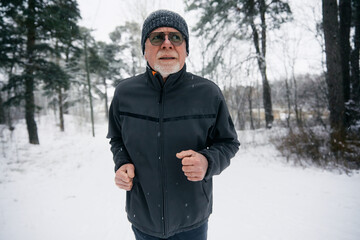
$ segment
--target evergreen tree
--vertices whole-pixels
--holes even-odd
[[[99,81],[95,83],[94,87],[95,91],[100,97],[102,99],[104,99],[105,105],[105,114],[108,118],[108,106],[107,83],[107,79],[112,77],[113,70],[112,72],[110,66],[112,60],[115,60],[112,58],[113,54],[113,50],[110,45],[103,42],[97,42],[93,47],[89,48],[89,65],[90,73],[96,74]],[[103,88],[103,92],[98,86],[96,85],[101,85]]]
[[[91,35],[91,31],[85,28],[81,28],[81,34],[83,41],[82,50],[83,60],[82,58],[83,64],[83,69],[86,80],[82,82],[84,89],[87,93],[88,99],[85,100],[88,101],[90,109],[90,115],[92,126],[92,134],[94,138],[95,136],[94,107],[93,103],[94,97],[94,92],[98,93],[100,92],[97,87],[96,79],[99,75],[103,73],[102,70],[107,68],[107,63],[103,59],[99,57],[98,53],[95,39]]]
[[[123,71],[119,76],[123,75],[134,76],[137,74],[144,72],[144,60],[141,48],[141,32],[139,24],[135,22],[126,22],[125,24],[120,26],[116,27],[114,31],[110,33],[110,38],[112,41],[112,46],[117,48],[117,52],[114,56],[117,60],[117,64]],[[117,79],[116,84],[120,79]]]
[[[47,27],[46,31],[49,32],[53,43],[53,62],[57,67],[68,73],[62,73],[54,69],[54,73],[58,73],[55,75],[51,75],[51,78],[45,81],[45,89],[53,92],[57,99],[57,103],[59,110],[60,131],[65,131],[64,114],[65,92],[69,89],[70,83],[70,75],[67,71],[67,66],[69,63],[69,56],[72,52],[74,54],[79,50],[74,44],[75,41],[80,40],[80,31],[77,22],[80,17],[80,13],[78,9],[76,1],[72,0],[55,0],[52,4],[48,6],[44,12],[45,15],[52,16],[46,20],[49,21],[45,26]]]
[[[76,1],[72,0],[17,0],[19,1],[3,0],[0,5],[1,15],[7,21],[3,21],[5,32],[12,30],[8,33],[16,33],[16,37],[13,41],[17,41],[15,52],[5,51],[5,55],[1,53],[1,57],[5,56],[9,59],[7,62],[15,62],[19,70],[14,75],[10,70],[9,82],[5,88],[17,92],[16,99],[25,101],[25,116],[30,144],[39,144],[39,140],[37,132],[37,126],[35,120],[35,115],[36,107],[34,97],[34,92],[41,82],[48,83],[54,81],[50,74],[57,74],[53,77],[58,77],[62,81],[66,81],[67,77],[62,68],[50,61],[50,57],[56,53],[55,48],[51,44],[57,36],[63,35],[67,28],[71,28],[79,16]],[[54,86],[53,82],[49,85]]]
[[[1,123],[8,123],[11,128],[10,110],[9,105],[16,105],[19,99],[17,95],[16,87],[19,79],[14,77],[13,76],[16,66],[20,64],[20,55],[24,50],[24,39],[20,37],[20,32],[21,30],[12,24],[8,24],[7,21],[10,17],[15,14],[13,9],[0,5],[0,18],[4,20],[0,22],[0,68],[2,71],[2,75],[3,79],[0,79],[1,99],[0,110],[2,114],[2,119]],[[11,84],[14,88],[10,88]]]
[[[141,48],[141,40],[140,38],[141,34],[141,30],[139,24],[135,22],[126,22],[125,24],[115,29],[121,32],[121,41],[123,44],[119,46],[125,54],[127,60],[130,56],[131,61],[125,61],[129,63],[130,67],[127,72],[130,76],[134,76],[137,74],[144,72],[144,59]],[[114,38],[111,39],[114,41]]]
[[[142,63],[143,59],[140,46],[140,28],[138,24],[134,22],[127,22],[123,25],[116,27],[114,31],[109,34],[111,41],[112,42],[108,44],[104,42],[93,42],[92,46],[88,47],[89,51],[89,63],[90,73],[95,74],[100,82],[94,82],[94,89],[95,91],[105,103],[105,110],[106,118],[108,115],[108,96],[107,91],[108,85],[107,81],[111,80],[115,86],[119,81],[127,76],[133,76],[143,71]],[[96,86],[101,85],[101,89]]]

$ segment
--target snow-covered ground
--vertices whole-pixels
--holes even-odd
[[[61,133],[55,125],[54,120],[48,117],[39,119],[38,128],[41,145],[35,146],[28,144],[25,124],[18,124],[11,137],[7,130],[1,130],[0,179],[0,240],[7,240],[73,240],[135,240],[125,214],[125,193],[114,185],[113,165],[106,134],[106,122],[96,125],[96,138],[91,137],[90,127],[73,118],[66,117],[66,133]],[[239,139],[242,145],[230,167],[214,179],[214,210],[209,223],[209,240],[230,239],[263,240],[360,240],[360,175],[357,171],[350,175],[329,172],[314,168],[305,169],[287,164],[268,141],[271,131],[259,130],[239,132]]]

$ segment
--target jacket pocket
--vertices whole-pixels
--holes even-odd
[[[133,186],[131,190],[126,192],[126,205],[125,209],[127,213],[131,213],[129,212],[134,209],[133,204],[134,200],[139,196],[135,196],[137,193],[138,195],[138,181],[136,176],[133,180]]]
[[[208,202],[210,202],[211,186],[211,184],[207,182],[206,183],[203,179],[203,181],[201,181],[202,189],[205,196]]]

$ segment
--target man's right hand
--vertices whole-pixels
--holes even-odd
[[[132,189],[133,183],[133,179],[135,176],[135,169],[134,165],[129,163],[130,164],[125,164],[120,167],[116,172],[115,177],[115,184],[121,189],[123,189],[129,191]]]

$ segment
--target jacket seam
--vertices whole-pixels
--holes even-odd
[[[163,122],[169,122],[185,120],[200,119],[209,119],[216,118],[216,114],[198,114],[196,115],[186,115],[173,117],[163,118]],[[119,115],[131,117],[141,119],[150,121],[155,122],[160,122],[160,118],[148,116],[148,115],[137,114],[128,112],[119,112]]]
[[[159,122],[159,118],[149,116],[145,115],[132,113],[128,112],[119,112],[119,115],[126,116],[130,117],[137,118],[141,119],[155,122]]]
[[[198,115],[187,115],[175,117],[166,118],[165,117],[163,121],[166,122],[177,121],[184,120],[199,119],[216,118],[216,114],[202,114]]]

